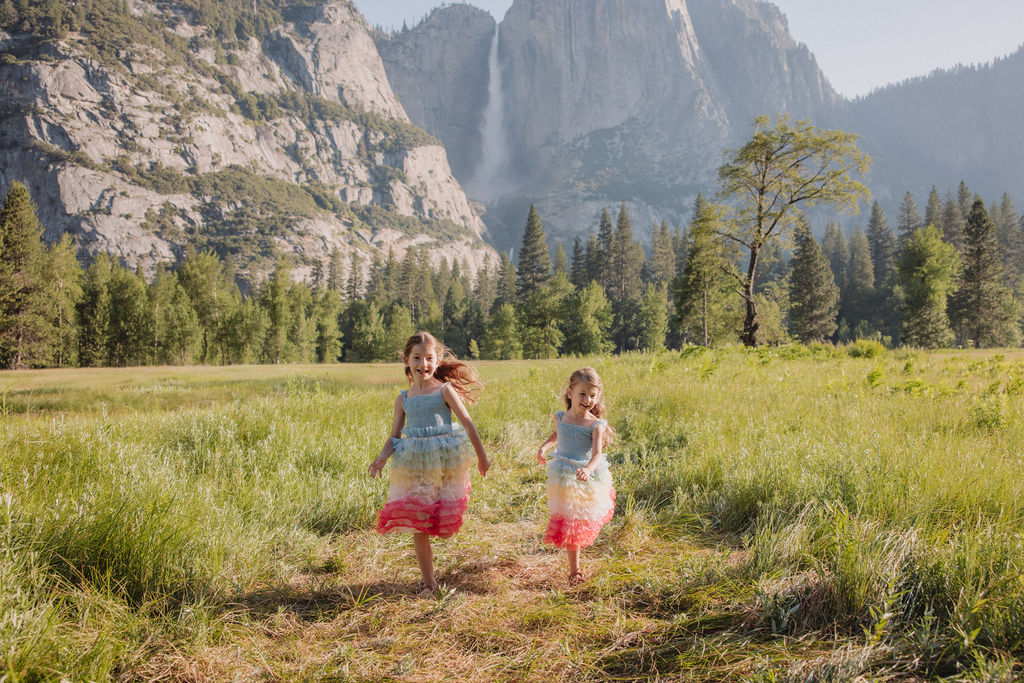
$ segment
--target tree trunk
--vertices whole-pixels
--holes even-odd
[[[757,315],[756,301],[754,295],[754,291],[757,263],[759,255],[759,246],[751,249],[747,275],[744,285],[743,296],[746,310],[741,341],[746,347],[753,347],[757,345],[757,334],[759,326]]]
[[[706,349],[709,345],[708,325],[707,318],[707,288],[705,287],[702,292],[702,321],[703,345]]]

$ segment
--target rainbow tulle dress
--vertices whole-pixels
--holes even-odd
[[[475,453],[462,426],[452,424],[451,411],[445,403],[440,390],[430,394],[410,396],[403,390],[401,394],[406,421],[401,438],[393,438],[394,453],[391,459],[389,498],[379,514],[377,529],[381,534],[393,531],[421,532],[440,537],[448,537],[460,530],[470,491],[470,467]]]
[[[557,411],[557,442],[554,456],[547,463],[547,494],[549,510],[551,514],[544,541],[559,547],[580,548],[593,544],[602,526],[613,517],[615,492],[607,462],[603,454],[586,482],[576,478],[576,469],[586,466],[590,459],[594,426],[605,421],[599,420],[589,427],[573,425],[563,422],[564,411]]]

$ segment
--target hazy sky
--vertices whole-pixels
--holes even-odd
[[[1012,52],[1024,42],[1024,0],[774,0],[789,19],[790,32],[797,41],[807,44],[833,86],[847,97],[864,94],[876,87],[958,64],[984,63]],[[400,29],[403,19],[411,27],[442,2],[438,0],[355,0],[355,4],[371,24]],[[468,3],[488,10],[500,20],[512,0],[473,0]]]

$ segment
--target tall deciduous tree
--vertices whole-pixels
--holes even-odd
[[[1020,342],[1020,330],[1016,322],[1018,312],[1012,298],[1011,289],[1007,284],[995,227],[980,197],[976,197],[966,224],[966,244],[962,256],[963,264],[958,290],[950,300],[950,314],[959,343],[976,347],[1017,346]]]
[[[897,270],[899,281],[898,295],[901,301],[901,342],[907,345],[934,348],[950,345],[954,340],[947,313],[947,299],[956,286],[956,280],[960,265],[959,255],[953,246],[943,241],[937,227],[927,226],[916,230],[903,246],[897,260]]]
[[[753,138],[741,148],[730,152],[726,162],[719,170],[722,196],[736,200],[734,220],[725,235],[747,251],[747,267],[738,279],[746,311],[741,339],[748,347],[758,343],[757,287],[759,259],[766,244],[785,235],[796,222],[798,208],[826,204],[839,208],[855,208],[860,200],[868,196],[868,189],[851,175],[855,173],[865,174],[870,159],[855,146],[856,136],[842,131],[817,129],[806,121],[792,122],[787,115],[773,121],[766,117],[757,117]]]
[[[44,279],[46,267],[46,253],[42,239],[42,230],[37,217],[36,209],[27,189],[22,183],[15,181],[11,185],[0,213],[0,362],[6,368],[20,368],[45,365],[50,362],[55,335],[52,319],[52,304]]]
[[[520,251],[517,269],[516,289],[519,299],[525,299],[544,286],[551,277],[551,260],[542,223],[534,205],[531,204],[524,232],[522,246]]]
[[[823,341],[835,332],[838,309],[839,294],[829,262],[820,246],[811,234],[809,224],[804,222],[797,228],[796,247],[792,263],[789,294],[790,302],[788,325],[790,334],[802,342]]]

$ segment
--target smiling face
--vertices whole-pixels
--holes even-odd
[[[411,373],[413,378],[421,382],[429,381],[434,375],[438,366],[438,359],[436,350],[432,345],[420,344],[416,344],[409,350],[408,355],[404,356],[404,361],[406,366]]]
[[[568,387],[567,396],[573,409],[578,409],[582,412],[588,412],[596,404],[600,397],[601,391],[600,387],[584,381],[576,381]]]

